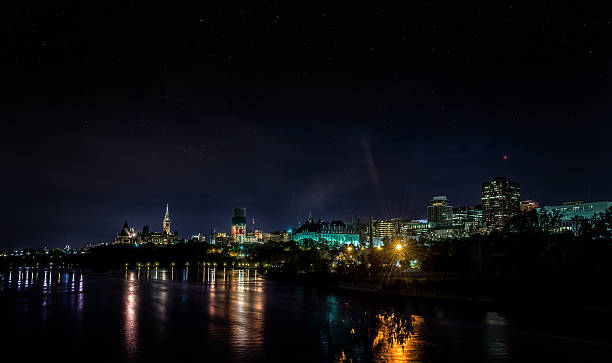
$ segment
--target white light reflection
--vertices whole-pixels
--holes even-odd
[[[215,268],[211,268],[210,270],[209,268],[209,280],[210,284],[214,287],[214,285],[216,281],[216,270]]]
[[[126,354],[131,359],[137,358],[138,354],[138,321],[137,319],[138,297],[136,289],[138,282],[135,278],[134,272],[129,272],[128,280],[124,280],[124,301],[125,307],[123,315],[124,315],[124,322],[123,326]],[[139,276],[139,271],[138,272],[138,278]]]
[[[48,293],[48,287],[47,273],[48,273],[45,269],[44,273],[43,288],[43,292],[44,294]]]
[[[246,270],[231,270],[227,277],[230,281],[226,285],[226,289],[230,288],[232,292],[230,298],[229,315],[233,317],[229,326],[233,341],[237,347],[250,347],[249,351],[238,350],[239,355],[246,354],[252,354],[253,350],[263,346],[264,338],[263,334],[264,328],[264,298],[263,289],[252,288],[257,282],[248,280]]]
[[[17,290],[20,290],[21,289],[22,273],[21,268],[20,266],[18,273]]]
[[[510,357],[510,352],[508,346],[507,330],[505,328],[508,324],[507,319],[499,314],[498,312],[487,312],[485,315],[485,322],[483,338],[483,344],[488,355],[495,360],[499,359],[503,360]]]

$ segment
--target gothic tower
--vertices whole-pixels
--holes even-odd
[[[163,220],[163,232],[168,235],[171,234],[170,225],[171,221],[170,221],[168,205],[167,203],[165,216]]]

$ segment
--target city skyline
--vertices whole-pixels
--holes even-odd
[[[180,223],[180,219],[172,218],[173,222],[172,234],[177,230],[182,238],[188,238],[199,233],[204,236],[209,234],[211,228],[218,232],[232,234],[231,212],[228,216],[221,216],[213,220],[221,220],[220,224],[199,224],[200,228],[186,229],[180,228],[188,225],[184,222]],[[420,214],[417,210],[416,215],[375,215],[366,213],[362,215],[352,214],[341,216],[331,216],[315,213],[320,220],[336,220],[353,222],[360,219],[364,224],[370,216],[377,220],[388,220],[396,218],[403,218],[416,220],[421,219],[426,219],[429,200],[422,203]],[[116,225],[110,228],[111,233],[97,239],[86,237],[80,241],[58,241],[55,245],[43,241],[38,245],[34,243],[10,246],[6,248],[39,248],[43,247],[58,248],[68,245],[76,247],[81,247],[91,243],[111,243],[113,234],[120,230]],[[300,228],[308,218],[297,213],[290,218],[296,221],[292,224],[279,225],[276,221],[272,221],[267,225],[259,224],[255,225],[258,230],[271,231],[280,231]],[[127,216],[123,218],[114,216],[109,218],[128,222],[132,229],[136,226],[141,229],[145,227],[156,229],[157,225],[148,221],[143,215],[152,215],[153,213],[149,211],[139,215]],[[558,199],[548,202],[541,201],[536,198],[526,198],[521,195],[520,200],[535,200],[543,207],[549,207],[559,205],[573,199]],[[166,222],[169,227],[168,210],[170,203],[162,203],[165,207],[165,215],[159,224],[160,230],[166,231]],[[462,203],[453,203],[452,208],[478,206],[482,202],[480,198],[472,202]],[[188,215],[179,211],[172,213],[188,219],[193,220],[193,215]],[[252,215],[249,215],[246,233],[250,233]],[[434,193],[429,199],[446,198]],[[255,207],[246,208],[239,209],[259,209]],[[317,209],[309,208],[309,213]],[[585,200],[586,203],[598,201]],[[474,184],[481,186],[482,182]],[[610,198],[603,198],[602,200],[610,200]],[[233,206],[230,210],[237,209]],[[220,211],[217,215],[223,215]],[[480,190],[478,195],[482,196]]]
[[[351,215],[350,224],[360,221],[360,223],[366,225],[368,218],[373,218],[376,223],[401,219],[406,221],[411,220],[414,222],[419,221],[423,221],[431,223],[439,228],[461,229],[465,228],[456,226],[455,215],[456,211],[460,210],[461,218],[473,218],[464,216],[465,212],[464,209],[478,207],[479,211],[483,212],[483,202],[485,198],[484,186],[490,184],[491,181],[482,182],[483,191],[482,189],[480,203],[474,203],[467,205],[460,205],[452,206],[446,196],[434,196],[429,205],[425,206],[426,210],[422,215],[416,216],[387,216],[383,217],[370,215],[369,217]],[[181,240],[187,240],[197,235],[205,238],[201,240],[211,244],[212,234],[214,230],[216,234],[227,235],[230,241],[241,243],[247,243],[247,235],[254,235],[256,231],[261,234],[261,232],[284,232],[293,230],[296,231],[307,226],[309,222],[312,223],[312,213],[310,210],[307,218],[303,221],[298,221],[295,225],[291,225],[279,228],[277,227],[268,228],[260,226],[255,227],[255,219],[251,216],[247,216],[245,207],[233,208],[232,220],[227,229],[217,226],[211,225],[208,237],[204,237],[208,234],[202,230],[183,232]],[[162,225],[163,233],[169,236],[173,233],[177,239],[180,235],[176,229],[172,232],[170,230],[169,205],[167,202],[164,217],[161,224]],[[541,204],[537,201],[519,197],[520,191],[516,196],[516,207],[508,211],[507,218],[523,212],[522,206],[519,211],[519,203],[521,206],[523,202]],[[563,201],[563,205],[570,205],[581,204],[588,205],[594,203],[591,201],[573,200],[575,201]],[[554,209],[559,209],[557,205],[542,203],[538,208],[550,212]],[[490,228],[496,224],[490,225],[486,220],[481,212],[480,217],[483,218],[481,225],[474,225],[474,227]],[[317,220],[322,221],[328,220],[333,221],[344,222],[349,220],[342,218],[326,218],[320,215]],[[518,186],[520,183],[509,181],[503,177],[495,177],[492,182],[503,181],[512,183]],[[606,206],[598,208],[599,213],[604,211],[612,202],[595,202]],[[148,234],[150,228],[150,224],[143,224],[142,227]],[[124,232],[128,222],[126,218],[123,229],[118,232],[117,236]],[[445,211],[440,211],[432,212],[433,208],[440,208],[444,205]],[[251,231],[246,223],[247,219],[252,220]],[[238,224],[242,226],[241,232],[235,229]],[[98,241],[98,243],[110,243],[105,241]],[[362,239],[361,244],[368,242]],[[489,198],[489,192],[486,192],[487,198]],[[588,212],[583,216],[589,216]],[[497,226],[501,226],[504,224],[497,224]],[[440,238],[445,236],[443,233]],[[531,209],[525,209],[526,212]],[[133,225],[131,230],[134,231]],[[505,206],[502,210],[506,210]],[[571,218],[563,218],[568,220]],[[396,222],[389,222],[393,224]]]

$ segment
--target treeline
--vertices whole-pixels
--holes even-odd
[[[563,226],[560,214],[534,210],[514,216],[502,231],[495,231],[487,235],[474,234],[468,237],[436,241],[423,241],[428,245],[427,252],[421,262],[422,270],[450,270],[482,275],[510,274],[527,275],[547,273],[582,274],[611,274],[612,266],[609,262],[612,257],[612,208],[603,213],[596,215],[589,219],[577,219],[573,221],[575,230]]]

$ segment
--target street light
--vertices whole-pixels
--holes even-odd
[[[398,243],[395,247],[398,251],[402,249],[402,245]]]

